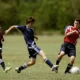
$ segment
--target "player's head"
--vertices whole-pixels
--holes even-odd
[[[75,19],[74,23],[74,27],[78,28],[80,25],[80,19],[78,18],[76,19]]]
[[[26,24],[32,25],[35,21],[36,20],[32,17],[30,17],[26,20]]]

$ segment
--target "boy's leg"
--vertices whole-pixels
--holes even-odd
[[[59,66],[57,65],[53,65],[51,61],[47,58],[42,50],[41,50],[39,54],[43,59],[48,66],[50,67],[52,71]]]
[[[59,65],[60,62],[65,53],[63,52],[65,51],[61,51],[58,55],[57,59],[56,60],[56,65]]]
[[[15,70],[19,73],[22,71],[20,70],[23,70],[30,66],[34,65],[36,62],[36,57],[37,55],[34,49],[30,47],[31,48],[28,47],[29,56],[30,60],[28,63],[26,63],[21,66],[16,68]]]
[[[40,55],[48,66],[49,66],[51,69],[53,65],[49,59],[48,60],[43,51],[44,50],[41,50],[38,46],[34,45],[32,46],[35,52],[36,53]]]
[[[30,61],[29,62],[22,65],[23,66],[17,67],[15,70],[18,72],[16,73],[20,73],[22,69],[23,70],[26,69],[26,68],[35,64],[36,63],[36,59],[34,58],[30,58]]]
[[[12,67],[5,67],[5,64],[3,60],[2,59],[2,50],[0,50],[0,64],[5,73],[9,71],[11,68]]]
[[[60,65],[59,64],[62,58],[65,54],[66,47],[64,46],[67,44],[63,43],[61,46],[60,53],[59,53],[57,58],[56,61],[56,65]],[[56,68],[55,72],[57,73],[58,72],[58,68]]]
[[[3,60],[2,59],[2,49],[0,47],[0,64],[3,69],[4,71],[5,69],[5,64]]]
[[[3,60],[1,58],[0,60],[0,64],[3,70],[5,70],[5,64]]]
[[[74,63],[76,55],[76,49],[74,45],[70,45],[68,56],[70,57],[70,61],[66,68],[65,73],[70,73],[70,69],[71,69]]]
[[[70,73],[70,69],[71,69],[73,65],[75,60],[75,56],[71,56],[70,59],[70,61],[66,68],[65,73]]]
[[[63,52],[65,51],[61,51],[58,55],[57,59],[56,60],[56,65],[59,65],[60,62],[65,53]],[[58,68],[56,68],[55,70],[56,74],[58,72]]]
[[[47,58],[42,50],[41,50],[39,54],[43,59],[47,65],[48,65],[51,69],[53,65],[49,59],[47,59]]]
[[[73,65],[69,63],[66,68],[65,72],[63,73],[70,73],[70,70]]]

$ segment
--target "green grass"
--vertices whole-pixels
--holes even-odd
[[[50,71],[50,69],[44,62],[40,56],[37,56],[37,60],[35,65],[24,70],[19,74],[16,73],[15,70],[16,67],[21,65],[24,64],[24,63],[29,61],[27,48],[24,41],[23,36],[17,35],[18,36],[14,35],[10,35],[8,36],[4,36],[5,40],[5,42],[3,44],[3,58],[5,62],[6,66],[10,66],[12,67],[11,71],[7,73],[3,73],[1,66],[0,69],[0,80],[79,80],[80,78],[80,74],[76,75],[71,75],[73,74],[69,75],[70,74],[65,75],[64,72],[64,71],[66,67],[68,62],[69,62],[69,58],[66,56],[65,55],[61,62],[59,68],[59,73],[55,74],[57,73]],[[54,64],[58,53],[60,49],[60,47],[63,41],[63,36],[56,35],[54,36],[39,36],[39,40],[37,41],[37,45],[42,49],[43,49],[47,57],[48,57]],[[76,66],[80,67],[80,47],[79,49],[80,45],[79,46],[80,42],[80,41],[79,41],[76,47],[77,47],[77,56],[75,61],[74,66]]]

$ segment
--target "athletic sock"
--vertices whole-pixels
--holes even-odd
[[[27,66],[26,62],[25,64],[19,67],[19,69],[20,71],[26,68]]]
[[[46,59],[44,60],[47,65],[48,65],[51,69],[53,65],[49,59]]]
[[[0,64],[3,69],[4,71],[5,69],[5,64],[3,60],[1,58],[0,60]]]
[[[69,72],[69,71],[73,65],[72,64],[68,64],[66,69],[65,72],[65,73]]]
[[[56,61],[56,65],[60,65],[59,64],[61,60],[60,61],[57,57]]]

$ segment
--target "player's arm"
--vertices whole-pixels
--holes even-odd
[[[65,38],[66,37],[70,36],[74,34],[79,34],[77,30],[73,30],[75,31],[67,32],[69,33],[65,34]]]
[[[17,26],[11,26],[10,28],[5,31],[6,36],[11,30],[16,29],[17,29]]]
[[[34,35],[34,37],[37,41],[38,39],[38,37]]]

